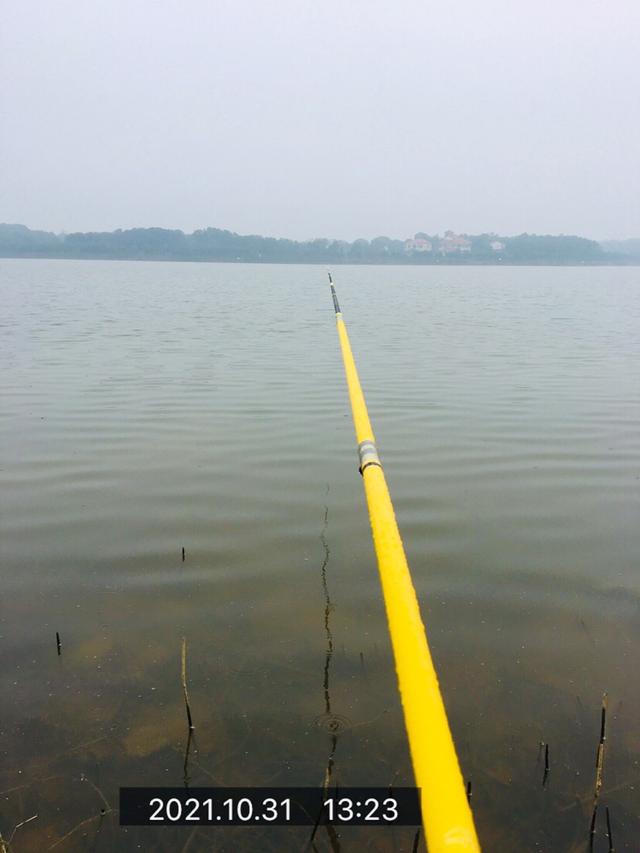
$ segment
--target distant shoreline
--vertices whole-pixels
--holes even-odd
[[[278,264],[440,266],[635,266],[640,264],[640,240],[598,242],[577,236],[521,234],[514,236],[502,236],[492,233],[473,235],[445,231],[443,236],[419,232],[403,241],[382,236],[370,240],[357,239],[352,242],[320,238],[304,241],[241,234],[216,228],[201,229],[188,234],[181,231],[153,227],[103,232],[80,232],[65,234],[33,230],[21,224],[0,224],[0,257],[22,259],[111,260],[134,261],[175,261],[209,263],[273,263]]]

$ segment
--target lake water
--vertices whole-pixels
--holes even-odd
[[[303,851],[310,830],[286,828],[119,828],[116,810],[120,785],[323,785],[329,762],[337,785],[411,785],[412,778],[326,272],[322,267],[203,264],[1,260],[2,304],[0,730],[0,831],[15,851]],[[484,851],[584,851],[588,846],[603,691],[608,693],[607,737],[594,850],[607,851],[606,806],[616,851],[640,849],[640,272],[637,268],[339,267],[333,273],[419,597]],[[411,828],[343,828],[339,838],[317,833],[316,850],[412,851],[417,831]],[[195,736],[185,765],[187,729],[180,674],[181,637],[185,636]],[[549,773],[544,784],[543,742],[549,745]]]

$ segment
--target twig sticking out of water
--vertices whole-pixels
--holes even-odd
[[[327,644],[323,674],[323,686],[325,705],[325,711],[331,737],[331,746],[323,781],[323,791],[325,795],[332,784],[339,730],[337,718],[332,720],[330,685],[330,668],[334,650],[333,637],[330,625],[330,617],[332,608],[327,579],[327,567],[330,560],[330,550],[326,536],[328,530],[329,506],[325,503],[323,527],[319,537],[324,551],[324,556],[321,568],[321,578],[325,601],[324,618],[324,625]],[[340,849],[339,835],[331,824],[327,823],[325,827],[328,836],[331,849],[335,853],[339,853]],[[314,842],[322,815],[320,811],[312,830],[306,849],[317,849]],[[361,664],[364,668],[364,654],[360,653]],[[326,492],[327,497],[331,487],[327,483]]]
[[[59,632],[56,631],[56,639],[57,653],[59,657],[61,654],[61,641]]]
[[[189,728],[190,732],[194,730],[187,687],[186,668],[186,638],[182,637],[181,660],[181,677],[185,703]]]
[[[327,542],[326,535],[328,528],[328,505],[325,503],[324,512],[324,522],[320,538],[324,552],[324,557],[321,568],[321,573],[322,585],[325,599],[324,624],[327,643],[324,670],[324,679],[323,684],[325,700],[325,709],[328,716],[331,712],[331,704],[329,684],[329,678],[330,666],[334,651],[333,642],[333,638],[330,625],[330,617],[332,606],[329,593],[326,570],[330,559],[330,550]],[[327,495],[329,491],[329,486],[327,483]]]
[[[184,562],[186,557],[186,554],[185,549],[183,546],[181,550],[182,558],[182,562]]]
[[[593,804],[593,809],[590,828],[590,838],[589,847],[590,853],[593,849],[594,841],[596,833],[596,822],[599,797],[603,782],[603,777],[604,755],[606,739],[606,719],[608,704],[608,697],[605,691],[602,700],[601,715],[600,736],[596,756],[596,771]],[[609,838],[609,844],[611,850],[610,825],[609,818],[607,821],[607,827]],[[607,819],[608,817],[608,808],[607,810]]]
[[[323,783],[323,800],[326,795],[331,784],[334,765],[334,758],[337,746],[338,738],[337,734],[333,734],[331,738],[331,748],[326,767]],[[309,839],[308,845],[315,849],[314,841],[320,822],[322,815],[322,808],[318,814]],[[332,837],[330,829],[334,829],[327,823],[327,831],[329,835],[331,844],[333,849],[335,839]]]
[[[412,848],[412,853],[417,853],[420,837],[420,828],[418,828],[415,835]]]
[[[338,738],[336,733],[331,738],[331,748],[327,764],[325,771],[325,775],[323,783],[323,791],[325,796],[331,784],[334,765],[334,760]]]
[[[601,721],[600,738],[597,751],[596,760],[596,774],[594,796],[594,804],[597,804],[603,780],[603,775],[604,753],[606,737],[606,717],[608,702],[606,691],[603,695],[601,714]]]
[[[589,846],[589,853],[593,853],[596,831],[596,822],[598,806],[595,804],[593,809],[590,827]]]
[[[189,763],[190,751],[193,734],[193,730],[190,726],[184,757],[183,768],[183,780],[185,788],[189,787],[190,778],[189,775]]]
[[[328,836],[331,849],[334,853],[341,853],[340,837],[339,835],[331,823],[326,823],[326,831]]]
[[[325,711],[331,726],[330,668],[334,650],[333,637],[330,625],[330,616],[332,609],[332,604],[330,598],[327,577],[327,568],[330,558],[330,550],[326,536],[328,529],[328,515],[329,511],[328,504],[324,505],[324,522],[320,537],[324,552],[324,557],[321,568],[321,576],[324,595],[325,599],[324,624],[327,643],[323,676],[323,684],[325,703]],[[337,730],[332,730],[331,735],[331,748],[327,764],[323,786],[325,795],[331,783],[334,764],[334,758],[338,741]],[[328,483],[326,492],[328,496],[330,487]]]
[[[545,789],[548,778],[550,768],[549,755],[549,744],[545,742],[545,764],[542,785]]]
[[[607,834],[609,845],[608,853],[615,853],[613,843],[609,809],[610,808],[606,807],[606,816]]]

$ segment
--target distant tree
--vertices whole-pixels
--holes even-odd
[[[531,235],[525,233],[516,237],[503,239],[506,245],[506,254],[509,259],[521,263],[583,263],[596,262],[603,259],[604,252],[597,242],[583,238],[572,236]]]
[[[28,256],[55,255],[62,249],[62,242],[58,236],[50,232],[31,230],[21,224],[0,224],[0,255],[9,256],[16,253]]]
[[[490,243],[497,239],[495,235],[483,234],[471,238],[472,247],[471,251],[474,256],[480,258],[490,258],[494,253]]]

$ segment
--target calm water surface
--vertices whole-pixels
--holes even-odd
[[[0,265],[2,312],[0,699],[0,833],[12,837],[12,851],[303,851],[310,833],[303,829],[119,828],[116,810],[121,785],[322,785],[329,761],[337,784],[411,784],[412,779],[326,274],[322,267],[3,260]],[[604,805],[609,807],[615,850],[640,850],[640,401],[640,270],[633,268],[407,268],[339,267],[335,277],[423,612],[485,851],[586,851],[603,692],[608,691],[607,741],[594,850],[608,850]],[[349,828],[337,839],[317,834],[317,851],[412,851],[416,829]],[[187,729],[180,680],[180,643],[187,637],[190,693],[196,729],[186,764]],[[540,742],[549,744],[550,771],[544,787]]]

